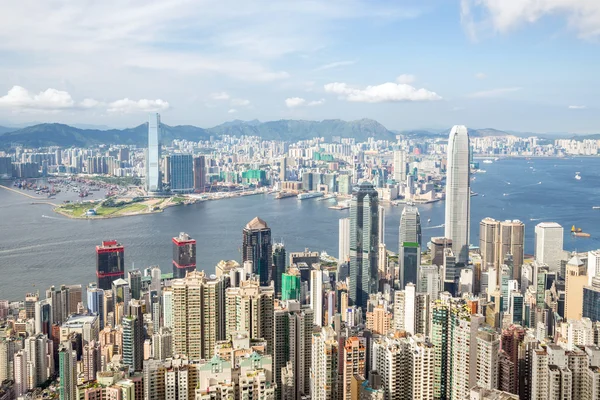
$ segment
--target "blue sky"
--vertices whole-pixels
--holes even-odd
[[[148,111],[160,111],[164,123],[211,126],[233,119],[376,119],[391,129],[444,128],[454,124],[522,131],[591,133],[600,132],[600,102],[596,93],[600,87],[600,1],[590,0],[302,0],[284,1],[198,0],[126,1],[58,0],[50,2],[27,0],[4,5],[0,20],[0,123],[59,122],[124,127],[144,122]]]

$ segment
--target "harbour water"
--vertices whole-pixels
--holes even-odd
[[[166,273],[171,271],[172,237],[183,231],[197,239],[197,267],[211,273],[220,259],[241,259],[240,250],[243,226],[255,216],[259,216],[270,225],[275,240],[284,242],[288,252],[308,248],[338,256],[338,219],[349,215],[349,210],[340,211],[329,209],[335,200],[321,201],[314,199],[298,201],[295,197],[276,201],[272,195],[260,195],[199,203],[194,205],[169,208],[164,213],[102,220],[72,220],[54,213],[49,205],[31,204],[33,200],[6,190],[0,190],[0,299],[19,299],[28,291],[43,291],[51,285],[68,284],[86,284],[95,280],[95,246],[103,240],[116,239],[124,244],[127,269],[159,265]],[[534,226],[541,221],[556,221],[565,227],[565,249],[581,251],[600,248],[600,210],[593,210],[592,206],[600,206],[600,158],[574,158],[570,159],[508,159],[481,165],[487,172],[473,175],[472,190],[479,194],[471,199],[471,243],[478,245],[479,223],[485,216],[500,219],[521,219],[526,225],[525,252],[533,254]],[[444,233],[444,202],[419,206],[423,230],[423,242]],[[385,242],[390,250],[397,251],[399,218],[403,207],[386,206],[386,230]],[[591,238],[572,238],[569,233],[572,224],[591,234]],[[581,173],[581,180],[575,180],[576,171]]]

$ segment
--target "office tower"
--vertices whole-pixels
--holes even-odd
[[[379,243],[378,234],[378,194],[371,183],[363,180],[357,187],[353,193],[351,202],[350,243],[350,275],[349,298],[352,305],[366,309],[367,301],[370,294],[377,292],[378,278],[378,247]]]
[[[494,331],[490,329],[482,328],[477,333],[476,345],[477,363],[476,374],[477,372],[477,385],[484,388],[491,389],[496,389],[498,386],[498,378],[499,374],[498,365],[498,354],[500,347],[500,342],[498,334]]]
[[[287,180],[287,169],[288,165],[287,156],[286,158],[285,156],[281,158],[279,172],[279,178],[280,182],[283,182]]]
[[[242,256],[242,262],[248,261],[252,262],[252,272],[259,277],[260,285],[267,286],[270,279],[269,274],[271,265],[272,249],[271,231],[266,222],[258,217],[254,217],[245,227],[243,231]]]
[[[406,206],[402,212],[400,220],[400,226],[399,230],[400,234],[398,258],[400,270],[400,287],[404,287],[407,283],[417,283],[417,276],[420,265],[421,251],[421,230],[420,215],[416,207]]]
[[[563,245],[564,231],[562,226],[554,222],[542,222],[535,226],[535,234],[534,255],[536,260],[543,264],[547,264],[551,272],[560,272],[561,262],[563,258]]]
[[[128,279],[131,296],[132,299],[140,300],[142,292],[141,284],[142,280],[142,275],[140,270],[135,269],[128,271]]]
[[[578,320],[582,317],[583,311],[583,291],[584,287],[587,283],[587,269],[585,264],[579,257],[575,256],[568,261],[566,266],[565,287],[565,309],[564,320]]]
[[[499,261],[498,253],[499,221],[492,218],[484,218],[480,223],[479,246],[482,262],[483,270],[488,270],[491,266],[498,267],[498,259]]]
[[[444,253],[447,248],[452,248],[452,240],[447,238],[439,237],[431,237],[431,243],[432,265],[442,266],[444,261]]]
[[[323,274],[321,270],[312,269],[311,272],[311,278],[310,282],[311,286],[310,291],[310,305],[313,311],[314,316],[314,320],[313,324],[317,326],[323,326]]]
[[[274,287],[275,293],[277,298],[281,298],[282,290],[282,278],[286,271],[286,251],[285,247],[283,243],[275,243],[273,246],[273,254],[272,258]]]
[[[59,324],[67,320],[70,315],[78,312],[78,307],[79,303],[82,303],[82,285],[62,285],[58,289],[52,286],[46,292],[46,298],[50,302],[52,314],[51,320],[52,324]]]
[[[206,164],[204,155],[201,155],[194,158],[193,163],[193,176],[194,182],[193,180],[194,191],[198,193],[203,193],[206,189]]]
[[[37,334],[41,333],[46,335],[49,337],[51,336],[52,316],[52,308],[51,303],[49,299],[45,299],[37,302],[35,306],[35,333]]]
[[[115,323],[119,325],[123,317],[128,314],[129,309],[128,306],[131,296],[129,284],[126,280],[122,279],[118,279],[112,282],[112,291],[113,313]]]
[[[23,396],[28,390],[32,389],[29,382],[30,372],[28,367],[27,352],[24,350],[19,350],[13,357],[14,388],[15,395],[19,397]]]
[[[463,399],[468,397],[470,389],[477,383],[477,348],[476,344],[478,329],[484,324],[484,317],[480,315],[472,315],[462,307],[453,307],[450,313],[449,341],[450,349],[450,363],[452,370],[447,372],[450,374],[446,381],[450,382],[449,391],[451,398],[456,399]]]
[[[406,152],[403,150],[395,150],[393,153],[393,175],[395,181],[402,184],[406,182],[407,170],[407,165]]]
[[[77,376],[77,370],[76,366],[77,362],[77,353],[72,348],[71,341],[61,342],[58,352],[59,370],[60,383],[59,381],[59,390],[60,400],[76,400]]]
[[[365,376],[366,354],[366,350],[365,345],[361,339],[355,336],[353,336],[345,340],[343,352],[343,358],[344,362],[342,368],[342,391],[340,399],[345,400],[351,400],[351,387],[352,377],[357,376],[355,375]]]
[[[267,353],[272,354],[273,342],[274,289],[272,285],[268,286],[260,286],[257,280],[242,281],[239,287],[230,287],[225,290],[225,337],[228,341],[235,332],[248,332],[250,339],[264,339],[267,343]]]
[[[194,271],[188,273],[185,278],[172,281],[173,299],[173,350],[175,354],[184,354],[193,359],[208,359],[212,357],[217,336],[218,325],[217,320],[217,291],[218,283],[216,279],[206,277],[204,272]]]
[[[286,392],[283,383],[288,376],[293,381],[291,387],[290,400],[301,400],[302,397],[310,394],[310,371],[312,356],[311,346],[313,322],[314,318],[312,310],[309,306],[302,306],[296,301],[288,301],[284,303],[278,301],[275,306],[274,317],[274,345],[273,370],[277,387],[276,399],[282,398],[282,392]],[[289,374],[282,376],[282,370],[290,361]]]
[[[96,380],[96,374],[102,370],[101,350],[99,342],[93,341],[84,346],[83,351],[82,357],[83,361],[83,382],[92,382]]]
[[[122,321],[122,328],[123,334],[122,338],[123,344],[123,364],[129,367],[130,372],[142,370],[144,356],[143,352],[144,336],[144,322],[143,311],[144,303],[138,300],[131,300],[129,303],[129,311]]]
[[[468,259],[469,243],[470,201],[470,175],[469,152],[469,140],[468,131],[465,126],[454,126],[450,133],[448,145],[448,151],[446,185],[445,226],[445,237],[452,239],[452,248],[458,262],[467,263]]]
[[[339,246],[338,259],[339,263],[344,263],[349,261],[350,255],[350,218],[343,218],[339,220]]]
[[[90,283],[87,288],[87,308],[89,313],[98,315],[99,319],[99,328],[102,329],[104,328],[104,290],[96,287],[96,284]]]
[[[330,327],[321,327],[314,330],[312,334],[312,361],[310,383],[311,381],[310,394],[311,400],[335,400],[339,397],[337,396],[338,378],[338,344],[335,331]]]
[[[170,176],[169,183],[171,192],[180,193],[189,193],[194,191],[194,162],[192,154],[171,154],[169,157],[169,170]]]
[[[25,295],[25,300],[24,305],[25,307],[26,319],[30,319],[35,318],[35,305],[39,299],[39,294],[37,293],[29,293]]]
[[[172,238],[173,248],[173,279],[180,279],[185,277],[187,272],[191,272],[196,270],[196,240],[191,238],[187,233],[181,232],[178,237]]]
[[[480,251],[482,258],[482,265],[488,270],[492,265],[498,273],[502,270],[498,267],[506,262],[505,260],[508,255],[512,256],[513,265],[510,276],[511,278],[520,282],[521,278],[521,268],[523,264],[524,254],[524,225],[521,221],[515,220],[500,221],[490,218],[484,218],[480,224]]]
[[[153,113],[149,115],[148,134],[148,150],[147,150],[145,163],[146,169],[146,189],[148,193],[158,193],[162,191],[160,168],[161,152],[160,135],[162,129],[160,119],[160,115],[157,113]]]
[[[96,246],[96,262],[97,288],[105,290],[111,290],[111,284],[113,280],[124,278],[124,246],[120,244],[115,240],[103,241],[101,245]]]

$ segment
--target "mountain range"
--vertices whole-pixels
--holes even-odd
[[[444,138],[448,136],[450,129],[440,131],[432,129],[397,131],[389,130],[377,121],[369,119],[350,121],[335,119],[319,121],[295,120],[283,120],[263,122],[257,120],[249,121],[233,120],[211,128],[204,128],[188,125],[171,126],[163,124],[162,141],[168,143],[175,139],[181,139],[193,141],[208,140],[212,137],[219,137],[224,135],[239,136],[258,136],[266,140],[278,140],[295,141],[320,137],[330,140],[334,137],[352,137],[359,141],[365,141],[371,137],[377,140],[388,140],[395,141],[397,134],[412,138]],[[17,144],[28,147],[45,147],[49,146],[72,147],[86,147],[103,144],[121,144],[145,146],[147,142],[147,122],[132,128],[120,129],[85,129],[58,123],[44,123],[21,128],[0,127],[0,147],[5,148],[13,144]],[[487,128],[485,129],[469,129],[469,136],[474,137],[531,136],[531,133],[510,132]],[[595,138],[599,135],[578,136],[575,138]]]

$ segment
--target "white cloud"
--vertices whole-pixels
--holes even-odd
[[[92,109],[100,106],[104,104],[94,99],[89,98],[85,98],[80,104],[81,107],[85,109]]]
[[[228,110],[229,115],[230,114],[233,114],[238,112],[238,110],[236,109],[232,109],[234,108]]]
[[[75,107],[75,102],[68,92],[50,88],[37,94],[32,94],[26,89],[20,86],[13,86],[5,96],[0,97],[0,106],[17,110],[45,110],[47,111],[69,109]]]
[[[285,99],[285,103],[288,108],[294,108],[302,106],[306,103],[306,100],[302,98],[298,97],[292,97],[294,98],[289,98]]]
[[[392,102],[415,101],[428,101],[441,100],[442,98],[436,93],[422,88],[418,89],[408,84],[387,82],[379,85],[369,86],[363,89],[355,88],[351,87],[345,83],[336,83],[325,84],[324,88],[326,92],[331,93],[338,94],[342,99],[353,102],[364,102],[369,103]]]
[[[235,98],[231,100],[230,104],[233,106],[246,106],[250,105],[250,101],[246,99],[236,98]]]
[[[216,92],[211,94],[210,97],[214,100],[229,100],[230,96],[228,93],[223,91],[224,92]]]
[[[356,61],[354,60],[348,60],[346,61],[342,61],[334,62],[322,65],[314,69],[313,71],[319,71],[337,68],[344,66],[352,65],[356,63]]]
[[[571,105],[567,107],[570,109],[585,109],[588,107],[584,105]]]
[[[483,91],[475,92],[468,95],[466,97],[475,98],[494,98],[503,96],[509,93],[520,91],[523,88],[517,87],[510,87],[508,88],[500,88]]]
[[[316,100],[308,102],[307,105],[312,107],[313,106],[319,106],[324,104],[325,103],[325,99],[319,99],[321,100]]]
[[[397,83],[404,84],[411,84],[415,82],[416,78],[414,75],[408,74],[403,74],[399,76],[398,76],[396,80]]]
[[[555,15],[564,16],[567,20],[570,27],[579,33],[579,37],[591,37],[600,36],[600,1],[594,0],[461,0],[461,20],[467,32],[471,37],[475,38],[483,31],[491,29],[496,32],[503,33],[527,23],[534,23],[543,17]]]
[[[160,99],[154,100],[143,99],[136,101],[127,98],[115,101],[108,104],[107,112],[113,113],[128,114],[138,112],[159,112],[168,110],[170,107],[169,103]]]
[[[485,73],[481,72],[480,72],[475,75],[476,80],[477,79],[481,79],[480,80],[487,78],[487,75]]]

